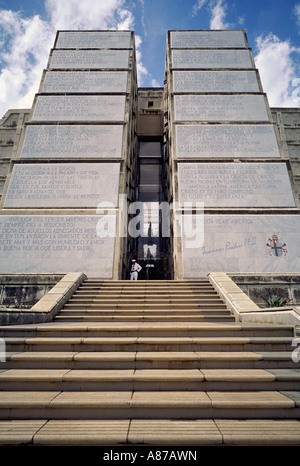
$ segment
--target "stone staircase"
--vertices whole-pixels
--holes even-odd
[[[208,280],[182,281],[106,281],[86,279],[52,323],[0,327],[0,336],[6,341],[7,361],[0,363],[0,444],[31,445],[291,445],[300,445],[300,376],[299,363],[292,361],[294,327],[285,325],[240,324],[236,321]]]

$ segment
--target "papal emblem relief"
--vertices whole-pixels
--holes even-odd
[[[269,242],[265,245],[269,247],[269,255],[271,256],[275,256],[279,257],[280,256],[286,256],[287,252],[286,245],[286,243],[284,243],[280,240],[279,239],[277,235],[273,235],[271,240],[269,237],[268,241]]]

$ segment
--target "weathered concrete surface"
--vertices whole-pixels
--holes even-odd
[[[233,280],[230,276],[223,272],[213,272],[208,275],[210,281],[239,321],[242,322],[265,323],[283,324],[299,326],[300,324],[300,306],[292,305],[281,307],[268,307],[260,308]],[[241,282],[242,280],[242,276],[240,276]]]
[[[69,273],[65,275],[56,275],[50,276],[46,274],[36,275],[0,275],[0,287],[7,286],[7,282],[12,282],[10,294],[15,291],[15,302],[18,307],[12,308],[7,308],[0,309],[0,325],[25,324],[51,321],[69,299],[78,287],[86,277],[84,273]],[[18,298],[26,294],[27,288],[39,290],[35,295],[35,303],[28,308],[22,306],[22,302],[17,302]],[[44,280],[44,289],[42,284]]]

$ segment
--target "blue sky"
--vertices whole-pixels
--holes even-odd
[[[166,37],[166,31],[170,29],[245,29],[259,70],[264,90],[267,94],[271,106],[300,107],[300,0],[152,0],[38,0],[22,1],[0,0],[0,118],[8,108],[29,108],[37,91],[57,29],[134,29],[136,34],[139,86],[163,86]]]

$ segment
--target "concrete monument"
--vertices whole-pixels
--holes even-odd
[[[296,207],[295,201],[291,187],[287,169],[284,163],[194,163],[186,164],[180,163],[178,167],[179,193],[179,202],[182,207],[185,202],[204,202],[205,207],[221,207],[225,208],[236,207],[247,207],[251,205],[253,208],[258,207]]]
[[[197,278],[205,276],[211,271],[242,273],[279,272],[300,272],[300,250],[296,236],[300,225],[299,204],[291,178],[291,168],[283,156],[276,127],[272,121],[267,99],[262,88],[245,33],[241,31],[169,31],[167,40],[165,93],[170,110],[165,114],[165,125],[167,132],[165,151],[172,175],[172,195],[175,202],[174,268],[176,278]]]
[[[300,250],[298,239],[300,223],[299,197],[292,170],[293,166],[280,142],[279,133],[268,104],[245,32],[241,30],[220,30],[216,31],[169,31],[167,35],[166,66],[164,88],[154,90],[148,88],[138,89],[134,37],[131,31],[58,31],[40,86],[18,147],[13,147],[11,161],[6,175],[0,209],[0,273],[62,273],[76,271],[85,272],[88,276],[109,279],[126,278],[126,268],[131,259],[159,261],[160,278],[199,278],[213,271],[239,273],[300,272]],[[151,212],[146,208],[156,206]]]
[[[48,66],[42,76],[39,92],[36,96],[18,151],[12,162],[2,201],[0,220],[0,236],[2,240],[0,251],[1,273],[64,273],[70,271],[83,271],[89,276],[108,278],[118,278],[122,272],[122,258],[126,247],[126,237],[118,238],[116,227],[119,216],[119,195],[131,197],[134,172],[132,162],[137,141],[134,135],[137,98],[136,69],[134,47],[134,33],[126,31],[59,31],[49,57]],[[132,171],[124,170],[125,166],[132,166]]]
[[[64,159],[75,158],[109,158],[122,158],[123,125],[95,125],[68,125],[70,124],[62,125],[51,124],[45,125],[36,125],[28,126],[25,137],[20,157],[25,159],[60,158]]]
[[[89,207],[96,208],[99,203],[106,207],[118,206],[119,185],[120,167],[120,163],[61,163],[57,164],[49,163],[45,164],[44,163],[35,164],[15,165],[4,204],[4,208],[43,208],[47,207],[52,208],[70,208],[79,207],[87,208]]]

